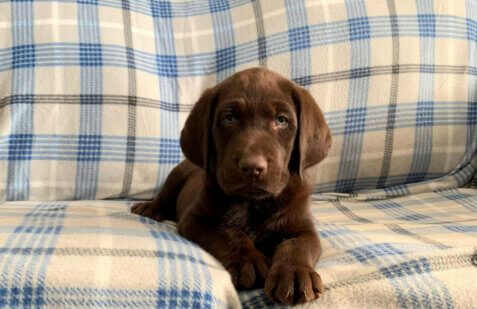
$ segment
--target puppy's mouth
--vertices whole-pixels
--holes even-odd
[[[266,190],[262,189],[258,187],[252,187],[245,190],[244,191],[244,195],[248,197],[249,198],[257,200],[268,198],[274,196],[274,194],[273,193]]]
[[[259,200],[276,196],[282,191],[275,190],[271,190],[266,186],[262,184],[249,182],[251,183],[243,183],[239,185],[230,188],[230,187],[225,190],[227,194],[235,195],[250,199]]]

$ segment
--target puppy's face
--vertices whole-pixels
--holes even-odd
[[[205,169],[208,177],[216,177],[218,184],[225,193],[250,199],[261,199],[278,195],[286,186],[292,173],[302,176],[303,170],[321,161],[326,155],[331,143],[330,133],[320,109],[309,93],[284,77],[266,69],[254,68],[236,73],[223,82],[205,92],[194,107],[181,134],[181,146],[185,155],[189,160]]]
[[[297,133],[297,115],[291,92],[281,80],[277,79],[274,75],[263,72],[256,72],[252,74],[239,74],[234,76],[222,85],[218,91],[217,101],[213,117],[212,134],[216,157],[215,170],[218,182],[224,192],[230,195],[236,195],[253,199],[260,199],[278,195],[288,183],[290,172],[288,167]]]

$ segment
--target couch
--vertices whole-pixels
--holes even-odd
[[[417,1],[373,0],[209,0],[123,0],[0,0],[0,307],[72,307],[251,308],[273,306],[260,290],[236,291],[225,268],[204,250],[178,235],[173,222],[156,222],[130,213],[130,207],[138,200],[151,199],[159,190],[170,170],[183,158],[177,138],[187,116],[201,92],[239,70],[256,66],[266,67],[287,76],[310,91],[323,110],[334,137],[329,157],[307,172],[313,184],[312,213],[323,244],[323,254],[316,267],[326,285],[322,298],[303,307],[332,308],[477,308],[477,3],[473,0],[421,0]]]

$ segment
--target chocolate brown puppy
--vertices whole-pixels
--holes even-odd
[[[269,70],[254,68],[238,72],[216,86],[205,91],[193,108],[181,134],[181,146],[186,159],[172,170],[161,191],[153,201],[134,205],[131,212],[159,220],[177,220],[179,233],[186,238],[195,242],[216,257],[230,273],[235,286],[242,289],[263,287],[267,296],[273,301],[286,304],[304,303],[318,298],[323,291],[323,284],[314,267],[321,253],[321,245],[313,224],[309,206],[310,187],[304,178],[304,170],[318,163],[326,156],[331,144],[331,135],[320,108],[308,92],[291,81]]]

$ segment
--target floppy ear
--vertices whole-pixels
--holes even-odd
[[[330,131],[323,114],[320,108],[311,95],[306,89],[296,86],[295,85],[292,94],[296,107],[298,122],[298,133],[295,142],[295,148],[292,157],[292,167],[303,179],[303,171],[308,168],[318,163],[325,158],[328,153],[332,140]]]
[[[196,165],[203,168],[208,174],[212,168],[211,163],[215,152],[212,141],[211,129],[215,107],[216,92],[214,88],[210,88],[204,92],[194,106],[186,121],[183,129],[181,133],[180,144],[183,152],[186,158]]]

